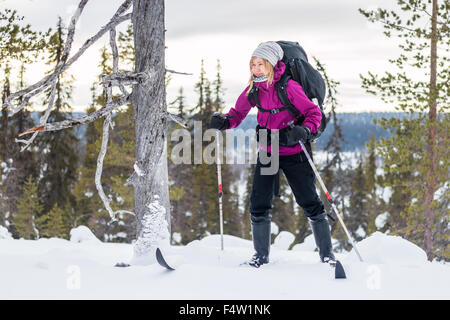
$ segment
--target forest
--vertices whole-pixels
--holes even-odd
[[[321,175],[354,239],[360,241],[376,231],[405,238],[424,249],[429,260],[450,260],[449,233],[449,120],[450,70],[448,53],[450,45],[448,24],[438,24],[440,31],[431,27],[412,29],[394,27],[396,16],[386,12],[376,17],[373,12],[360,10],[368,20],[379,19],[392,22],[386,25],[386,36],[391,37],[396,31],[405,42],[401,56],[391,62],[401,68],[406,65],[421,70],[428,75],[435,74],[435,79],[413,80],[404,72],[376,75],[367,70],[361,70],[361,86],[384,101],[397,101],[397,112],[380,114],[348,114],[336,112],[339,98],[339,85],[318,58],[312,62],[327,81],[326,115],[329,123],[326,130],[313,147],[313,154]],[[32,146],[22,149],[19,135],[35,125],[44,112],[37,112],[31,102],[23,110],[12,115],[4,106],[0,117],[0,227],[6,228],[15,239],[69,238],[70,229],[83,225],[89,227],[101,241],[132,243],[137,237],[136,216],[126,213],[135,211],[135,193],[126,182],[133,173],[136,160],[135,116],[132,104],[128,103],[114,111],[106,156],[103,163],[102,186],[112,209],[119,212],[114,222],[97,191],[94,179],[102,143],[102,118],[84,125],[40,134]],[[219,205],[217,197],[217,167],[210,164],[174,164],[170,158],[171,150],[178,141],[171,141],[171,132],[182,127],[174,121],[168,121],[166,135],[168,178],[170,202],[170,237],[172,245],[183,245],[206,236],[219,233]],[[62,59],[68,31],[61,18],[47,31],[34,30],[32,26],[22,23],[24,18],[14,9],[4,9],[0,14],[0,64],[2,105],[12,93],[27,87],[24,76],[33,64],[44,59],[49,75]],[[187,130],[193,135],[193,122],[198,121],[207,129],[213,112],[227,112],[231,106],[224,106],[225,87],[221,75],[220,57],[216,57],[216,74],[206,74],[204,67],[206,57],[199,57],[199,77],[194,89],[197,99],[195,106],[186,104],[184,88],[180,87],[178,96],[172,101],[166,101],[167,108],[187,122]],[[254,164],[222,164],[224,230],[226,234],[251,240],[249,202]],[[278,232],[288,231],[295,235],[295,243],[301,243],[312,232],[307,219],[296,202],[284,176],[280,174],[280,193],[273,198],[272,219]],[[73,77],[69,69],[58,75],[54,89],[44,91],[40,103],[45,105],[54,99],[54,106],[47,122],[60,122],[80,116],[73,109]],[[98,53],[98,81],[91,85],[91,101],[83,113],[88,115],[106,106],[110,98],[101,86],[102,75],[114,73],[113,52],[105,45]],[[133,26],[129,24],[125,32],[118,32],[117,43],[120,69],[134,69],[135,57]],[[350,250],[351,246],[337,219],[330,222],[336,250]],[[250,129],[256,126],[255,115],[249,115],[240,128]],[[416,21],[414,8],[404,3],[402,10],[412,14],[411,25]],[[442,22],[448,21],[448,8],[444,2],[440,9]],[[429,48],[441,43],[445,50],[441,56]],[[166,74],[165,85],[171,86],[171,75]],[[321,194],[328,211],[332,213],[325,196]]]

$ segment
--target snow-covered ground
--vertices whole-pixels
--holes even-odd
[[[87,228],[79,227],[72,234],[71,241],[54,238],[35,240],[13,240],[5,234],[0,239],[0,299],[195,299],[210,300],[222,299],[279,300],[302,299],[450,299],[450,270],[447,264],[427,262],[424,250],[401,238],[382,234],[378,232],[358,243],[358,248],[365,262],[361,263],[354,252],[337,255],[345,268],[347,279],[334,279],[332,268],[319,262],[312,237],[308,237],[303,244],[296,244],[291,251],[287,249],[294,237],[282,231],[271,249],[271,263],[258,269],[239,265],[251,257],[253,250],[251,241],[224,235],[224,251],[220,251],[220,235],[212,235],[184,246],[172,246],[166,252],[168,260],[183,260],[175,272],[166,270],[155,263],[146,266],[138,265],[123,268],[113,267],[118,262],[130,262],[133,254],[133,245],[104,243],[94,238]]]

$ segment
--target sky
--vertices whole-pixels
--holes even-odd
[[[197,95],[194,91],[194,85],[199,78],[201,60],[204,59],[207,76],[211,81],[215,80],[217,59],[220,59],[223,84],[226,89],[224,99],[226,104],[225,111],[234,106],[237,98],[246,86],[249,76],[248,63],[252,53],[259,43],[266,41],[286,40],[299,42],[307,53],[310,59],[314,56],[322,62],[331,78],[340,82],[338,89],[338,112],[394,111],[393,106],[386,105],[379,98],[368,94],[361,87],[360,74],[367,75],[369,71],[380,74],[391,68],[388,59],[396,58],[399,54],[398,43],[393,39],[386,38],[382,33],[382,28],[369,22],[358,12],[358,8],[371,9],[378,7],[389,8],[394,0],[375,0],[371,1],[345,0],[338,1],[328,0],[305,1],[283,0],[274,1],[264,0],[231,0],[227,1],[205,0],[186,1],[180,0],[170,0],[165,3],[166,45],[166,68],[193,75],[173,75],[167,91],[167,101],[171,102],[176,98],[179,88],[183,87],[188,107],[196,105]],[[17,10],[34,29],[43,31],[55,26],[59,15],[67,25],[80,0],[0,0],[0,9],[9,8]],[[83,55],[69,70],[76,80],[72,103],[76,111],[83,111],[90,103],[91,95],[89,89],[99,73],[99,49],[110,41],[105,35]],[[77,26],[72,54],[87,40],[106,24],[123,0],[89,0]],[[26,79],[31,84],[40,79],[48,67],[41,62],[29,68]],[[127,23],[123,23],[117,30],[124,30]]]

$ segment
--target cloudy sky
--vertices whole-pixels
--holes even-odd
[[[315,56],[324,64],[330,77],[340,82],[338,99],[340,103],[338,111],[347,112],[378,111],[393,111],[392,107],[384,104],[377,98],[369,95],[361,88],[359,75],[371,71],[380,73],[390,69],[388,59],[397,57],[399,51],[395,40],[384,37],[381,28],[370,23],[358,12],[358,8],[366,9],[380,7],[387,8],[393,5],[393,0],[371,0],[367,1],[351,0],[317,0],[313,1],[299,0],[230,0],[226,1],[210,0],[167,0],[166,5],[166,64],[169,69],[191,73],[192,76],[174,75],[168,90],[168,102],[174,99],[180,87],[184,88],[188,105],[193,106],[197,99],[192,87],[198,79],[201,59],[205,59],[205,68],[209,79],[214,81],[217,58],[221,61],[227,108],[234,106],[237,97],[245,87],[249,76],[248,62],[252,52],[260,42],[271,40],[287,40],[300,42],[310,57]],[[35,30],[45,30],[56,25],[58,15],[67,23],[80,0],[0,0],[0,8],[15,8]],[[98,76],[99,49],[110,40],[105,36],[69,69],[76,79],[74,96],[72,104],[78,110],[83,110],[90,102],[89,88]],[[93,35],[106,23],[123,0],[90,0],[86,6],[78,24],[73,49],[73,54],[86,39]],[[27,77],[28,82],[38,81],[48,66],[37,64],[29,70]],[[126,22],[118,29],[125,30]]]

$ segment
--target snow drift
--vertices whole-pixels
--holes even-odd
[[[184,258],[176,271],[168,271],[155,263],[119,268],[113,266],[119,262],[131,262],[135,250],[132,244],[102,243],[84,226],[72,230],[70,241],[55,238],[35,240],[14,240],[9,237],[0,239],[0,299],[221,299],[248,299],[252,300],[267,299],[275,300],[300,299],[449,299],[450,275],[448,265],[435,262],[428,262],[422,249],[401,238],[376,232],[357,244],[364,261],[360,262],[354,252],[336,254],[343,264],[347,275],[346,280],[336,280],[330,266],[319,262],[312,236],[307,237],[304,243],[295,245],[292,250],[286,250],[292,243],[292,236],[287,233],[280,232],[271,248],[270,263],[258,269],[239,265],[253,255],[253,246],[251,241],[224,234],[224,250],[220,250],[220,235],[213,235],[192,242],[185,246],[171,246],[166,248],[168,256]]]
[[[92,232],[88,227],[84,226],[78,226],[70,231],[70,240],[71,242],[80,243],[84,242],[95,243],[99,243],[101,242]]]
[[[398,236],[385,235],[379,232],[375,232],[370,236],[357,244],[359,251],[364,252],[363,258],[365,263],[380,264],[384,264],[410,266],[417,266],[422,265],[428,262],[425,251],[416,245]],[[357,258],[356,254],[353,254],[353,249],[347,260],[349,262],[356,262]]]

